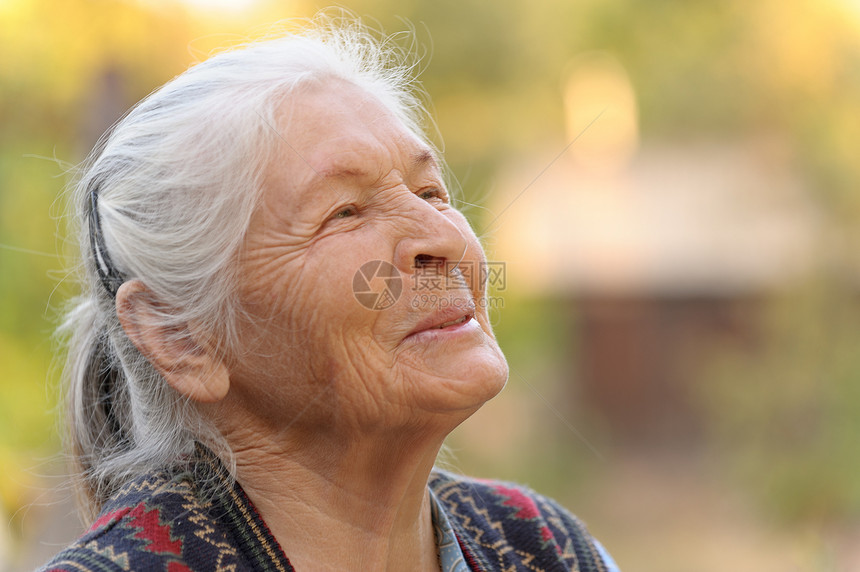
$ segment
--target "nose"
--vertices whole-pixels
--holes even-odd
[[[465,256],[469,243],[468,229],[462,229],[445,213],[415,196],[415,209],[404,219],[404,227],[396,245],[394,255],[394,264],[402,273],[411,274],[419,270],[435,267],[438,274],[451,271]],[[457,212],[451,212],[455,216],[460,216]]]

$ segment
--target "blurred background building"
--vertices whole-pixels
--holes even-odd
[[[860,4],[855,0],[780,0],[704,2],[612,0],[498,0],[491,5],[477,0],[351,0],[340,4],[388,33],[412,26],[422,57],[422,77],[436,122],[433,135],[453,173],[452,183],[491,260],[504,263],[505,279],[492,289],[495,328],[512,367],[508,388],[451,436],[449,465],[464,472],[525,482],[559,499],[585,519],[626,571],[860,570],[860,316],[857,255],[860,238]],[[271,33],[281,20],[310,16],[325,5],[311,1],[241,0],[0,0],[0,467],[0,570],[31,570],[79,533],[61,454],[58,376],[53,329],[74,284],[67,279],[72,250],[65,242],[64,186],[101,134],[140,98],[209,53]]]
[[[604,53],[579,56],[564,91],[568,146],[561,155],[532,157],[503,172],[489,210],[501,213],[495,255],[512,266],[511,286],[532,296],[556,298],[569,317],[577,348],[568,366],[589,403],[604,415],[615,436],[628,443],[664,445],[697,442],[704,429],[702,407],[691,390],[706,366],[698,353],[716,345],[739,345],[751,350],[758,342],[757,324],[768,296],[811,273],[820,232],[817,208],[782,140],[767,134],[751,133],[732,141],[653,141],[640,148],[635,91],[621,64]]]

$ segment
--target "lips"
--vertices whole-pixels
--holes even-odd
[[[471,319],[471,315],[466,314],[461,317],[444,323],[439,325],[436,329],[442,329],[446,327],[461,324]]]
[[[475,312],[474,302],[470,301],[466,304],[461,303],[458,307],[454,306],[436,311],[422,319],[413,330],[409,333],[407,337],[424,331],[433,330],[438,330],[458,326],[467,322],[474,318]]]

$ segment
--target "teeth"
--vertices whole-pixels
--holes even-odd
[[[470,316],[466,315],[457,319],[446,322],[438,326],[438,329],[442,329],[446,327],[458,324],[463,323],[469,319],[470,319]]]

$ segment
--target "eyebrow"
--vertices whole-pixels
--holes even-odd
[[[335,165],[316,171],[319,178],[323,180],[334,179],[353,179],[370,176],[368,172],[360,167],[339,165]],[[438,167],[438,162],[433,152],[426,148],[412,154],[412,158],[409,171],[413,171],[428,167]]]
[[[412,166],[413,170],[427,166],[434,167],[439,167],[434,153],[429,149],[426,148],[412,155]]]

